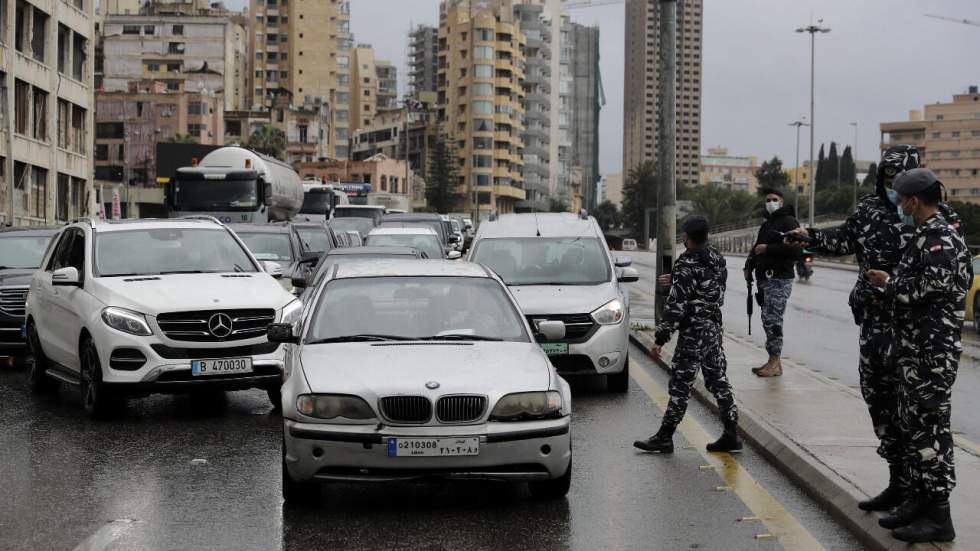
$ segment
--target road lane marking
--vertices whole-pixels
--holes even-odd
[[[717,488],[733,491],[771,533],[756,536],[757,539],[766,539],[777,538],[784,548],[791,551],[817,551],[825,549],[806,528],[802,526],[796,518],[740,465],[731,455],[726,453],[716,454],[705,452],[705,445],[714,440],[702,425],[690,415],[686,415],[678,428],[687,441],[713,466],[726,485]],[[642,366],[635,366],[640,368],[631,370],[631,376],[657,406],[662,410],[666,409],[669,399],[665,390]]]
[[[107,549],[126,531],[130,528],[133,523],[138,522],[134,519],[118,519],[107,523],[75,547],[73,551],[103,551]]]

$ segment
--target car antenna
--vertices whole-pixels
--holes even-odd
[[[533,210],[533,211],[536,228],[536,237],[541,237],[540,229],[539,227],[537,213],[536,209]]]

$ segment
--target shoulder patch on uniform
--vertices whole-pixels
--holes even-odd
[[[943,248],[943,246],[938,244],[929,248],[929,252],[933,253],[941,251]]]

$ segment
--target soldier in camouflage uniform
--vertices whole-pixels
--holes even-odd
[[[895,342],[898,348],[900,437],[906,456],[905,465],[911,485],[909,498],[890,516],[881,519],[882,526],[893,529],[895,538],[908,542],[953,541],[955,534],[950,516],[949,497],[955,483],[953,460],[953,439],[950,427],[950,398],[962,349],[961,338],[966,294],[972,282],[971,257],[963,239],[939,212],[942,185],[930,170],[921,168],[905,172],[896,178],[894,187],[899,199],[899,212],[906,223],[915,225],[916,229],[894,275],[881,270],[869,270],[865,276],[881,293],[895,301]]]
[[[697,373],[702,370],[707,388],[716,398],[724,425],[724,432],[719,440],[707,446],[708,451],[740,451],[743,445],[737,434],[738,412],[727,376],[727,364],[722,345],[722,308],[727,280],[726,260],[707,243],[708,221],[701,216],[692,216],[683,224],[684,238],[687,249],[675,262],[672,275],[661,276],[661,284],[670,286],[670,292],[655,334],[656,347],[651,352],[657,357],[674,332],[679,332],[678,343],[673,357],[669,387],[670,401],[658,432],[647,440],[635,441],[634,446],[645,451],[664,453],[673,453],[672,436],[684,416]]]
[[[859,371],[862,394],[867,405],[875,432],[880,442],[877,452],[889,464],[890,480],[888,487],[879,495],[859,503],[861,509],[871,511],[887,511],[901,504],[906,497],[908,484],[904,466],[905,453],[900,440],[898,413],[898,369],[889,349],[892,339],[894,305],[892,300],[877,293],[865,278],[859,277],[849,297],[849,302],[855,321],[860,327],[859,350]],[[897,194],[891,187],[893,179],[901,172],[919,167],[919,155],[916,148],[905,145],[895,145],[885,151],[878,166],[876,194],[863,197],[844,225],[834,229],[822,230],[811,228],[794,232],[808,236],[815,242],[809,246],[819,254],[836,255],[856,255],[862,272],[872,269],[893,273],[912,237],[913,228],[903,222],[897,211]],[[939,208],[949,221],[958,225],[958,219],[951,209],[943,204]],[[797,242],[799,249],[805,245]]]

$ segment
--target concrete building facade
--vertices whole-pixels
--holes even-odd
[[[407,81],[409,95],[415,97],[422,92],[437,92],[438,56],[438,27],[426,25],[419,25],[412,28],[409,33],[408,58],[407,66],[408,68]]]
[[[158,0],[145,6],[141,15],[107,15],[102,23],[100,60],[101,64],[97,88],[99,92],[128,92],[130,82],[150,79],[165,82],[168,91],[200,94],[221,93],[224,99],[223,109],[240,110],[247,107],[248,39],[244,18],[238,13],[221,9],[195,7],[196,2],[166,2]]]
[[[648,0],[627,0],[625,41],[626,67],[624,94],[624,153],[623,172],[627,173],[641,162],[656,159],[658,149],[659,99],[661,92],[659,42],[660,2]],[[695,185],[699,182],[700,162],[701,72],[702,62],[702,0],[677,0],[677,69],[676,90],[677,136],[675,153],[678,184]]]
[[[730,155],[727,148],[718,147],[709,149],[706,155],[702,155],[700,160],[701,164],[699,179],[700,185],[717,185],[732,191],[741,191],[755,194],[758,188],[758,180],[755,174],[759,168],[758,158],[754,156],[738,156]]]
[[[328,158],[328,148],[326,138],[330,133],[330,123],[331,119],[329,106],[318,98],[308,97],[300,105],[291,102],[288,95],[278,96],[270,109],[232,112],[225,112],[225,144],[246,143],[251,135],[264,126],[271,126],[283,132],[286,139],[286,148],[282,159],[290,164],[315,161]]]
[[[591,210],[598,204],[596,190],[599,179],[599,121],[600,111],[605,102],[599,63],[599,28],[572,23],[569,30],[572,45],[570,69],[572,84],[571,135],[572,139],[571,164],[582,169],[582,200],[584,208]]]
[[[380,111],[399,109],[397,67],[389,61],[381,60],[376,60],[375,64],[378,87],[376,102],[376,108]]]
[[[373,48],[369,45],[358,45],[353,52],[351,76],[350,129],[351,137],[361,128],[370,127],[375,116],[378,112],[378,72]]]
[[[613,203],[617,208],[622,208],[624,180],[622,172],[604,175],[598,185],[598,203],[609,201]]]
[[[512,0],[444,0],[440,7],[438,98],[440,123],[453,141],[459,158],[460,188],[465,195],[463,209],[472,213],[476,220],[487,218],[491,212],[513,212],[518,201],[526,199],[523,183],[524,145],[521,137],[525,127],[524,96],[523,89],[526,39],[515,19]]]
[[[552,126],[556,121],[552,114],[552,74],[551,70],[552,48],[551,23],[544,20],[544,5],[514,5],[515,17],[519,20],[521,30],[526,37],[527,45],[525,52],[526,66],[524,85],[524,106],[526,121],[523,136],[524,148],[523,161],[524,189],[526,193],[526,199],[517,203],[516,209],[520,211],[548,211],[550,199],[556,187],[551,178],[552,158],[551,140]],[[557,145],[555,151],[555,168],[557,168]]]
[[[907,144],[918,146],[924,164],[936,173],[947,189],[950,199],[980,204],[980,88],[971,85],[966,92],[954,95],[951,102],[939,102],[925,106],[923,110],[912,110],[907,121],[881,123],[881,150],[895,144]]]
[[[0,0],[0,154],[0,215],[4,224],[23,225],[51,224],[93,214],[95,202],[92,179],[93,108],[94,42],[94,3],[90,0]]]
[[[332,160],[308,163],[299,163],[296,167],[302,178],[318,178],[324,181],[337,182],[344,184],[370,184],[370,191],[366,193],[363,204],[383,205],[389,208],[407,210],[411,210],[413,193],[411,185],[418,180],[410,176],[406,178],[406,162],[393,159],[381,154],[361,161]]]

